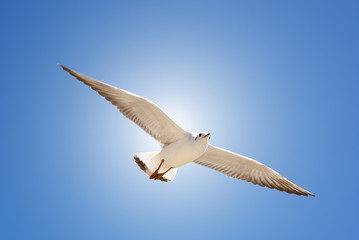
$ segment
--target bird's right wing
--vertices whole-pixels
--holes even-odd
[[[154,103],[144,98],[131,93],[96,80],[60,65],[63,69],[76,78],[93,89],[119,109],[122,114],[134,122],[163,145],[167,145],[180,139],[187,135],[187,132],[180,127],[171,119]]]
[[[268,167],[254,160],[231,152],[211,145],[209,145],[205,153],[199,158],[194,161],[196,163],[213,169],[231,177],[247,181],[265,187],[287,192],[287,193],[308,196],[308,195],[315,196],[315,195],[293,183],[275,171]]]

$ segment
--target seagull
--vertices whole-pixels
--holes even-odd
[[[133,157],[136,163],[143,172],[151,179],[169,182],[173,180],[177,172],[178,168],[191,162],[213,169],[230,177],[247,181],[260,186],[278,190],[293,194],[307,196],[317,196],[295,184],[275,171],[259,162],[252,159],[209,144],[210,137],[210,133],[204,133],[188,132],[184,130],[179,126],[161,110],[161,108],[154,103],[142,97],[116,87],[107,84],[84,75],[68,68],[62,65],[58,64],[64,70],[82,82],[90,87],[119,109],[122,114],[134,122],[146,132],[159,142],[162,147],[161,151],[135,153]]]

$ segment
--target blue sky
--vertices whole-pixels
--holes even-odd
[[[353,1],[170,1],[9,1],[0,8],[1,29],[0,50],[2,92],[1,96],[0,239],[211,239],[353,239],[359,235],[358,224],[358,102],[359,5]],[[57,63],[145,97],[155,102],[186,130],[211,132],[211,143],[255,159],[269,166],[296,183],[320,196],[316,198],[300,197],[261,187],[227,177],[212,170],[193,164],[181,168],[172,184],[150,181],[132,160],[132,153],[159,150],[158,143],[119,113],[115,107],[60,69]]]

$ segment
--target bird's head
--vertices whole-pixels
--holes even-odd
[[[195,135],[195,140],[198,141],[202,141],[206,140],[204,141],[208,142],[210,138],[210,133],[197,133],[199,134]]]

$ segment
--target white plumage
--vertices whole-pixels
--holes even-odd
[[[213,169],[231,177],[247,181],[252,183],[290,193],[307,196],[316,196],[295,184],[268,167],[254,160],[228,151],[209,144],[209,133],[191,133],[187,132],[180,127],[171,119],[154,103],[144,98],[129,92],[104,83],[91,78],[60,65],[63,69],[94,90],[104,97],[119,109],[122,114],[134,122],[159,142],[162,146],[162,150],[158,152],[136,153],[134,156],[135,161],[142,170],[152,179],[168,182],[174,179],[178,168],[190,162],[193,162]]]

